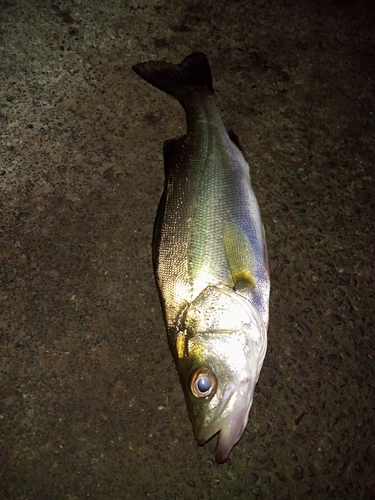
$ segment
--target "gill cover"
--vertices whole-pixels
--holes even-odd
[[[246,426],[255,388],[263,362],[267,344],[265,327],[258,313],[248,301],[230,288],[223,286],[209,286],[194,300],[184,313],[183,323],[186,334],[185,355],[179,362],[189,364],[185,368],[185,378],[183,382],[188,410],[198,444],[203,444],[219,432],[216,459],[220,462],[225,461],[233,447],[240,438]]]

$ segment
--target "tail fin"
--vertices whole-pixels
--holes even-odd
[[[167,93],[173,97],[181,101],[186,93],[193,90],[204,90],[210,94],[214,94],[210,67],[206,56],[201,52],[197,52],[189,55],[179,64],[173,64],[162,61],[151,61],[137,64],[132,67],[136,74],[157,88]]]

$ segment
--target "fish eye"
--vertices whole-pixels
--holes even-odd
[[[217,383],[215,375],[209,370],[205,368],[201,368],[194,371],[190,379],[190,389],[192,393],[195,397],[200,398],[206,397],[213,393],[216,389]]]

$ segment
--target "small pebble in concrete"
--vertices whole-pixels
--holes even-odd
[[[298,481],[302,479],[303,477],[303,470],[302,466],[298,465],[293,469],[291,477],[295,480]]]

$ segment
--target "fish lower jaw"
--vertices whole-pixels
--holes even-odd
[[[219,419],[210,426],[205,428],[199,432],[195,434],[198,445],[202,446],[216,435],[218,435],[216,452],[215,456],[217,463],[224,463],[229,456],[233,448],[240,439],[246,427],[248,421],[250,408],[252,404],[253,398],[249,399],[241,395],[242,401],[246,400],[246,404],[240,405],[223,418]]]
[[[202,446],[221,432],[221,428],[214,429],[210,428],[210,430],[205,429],[200,435],[196,435],[196,439],[198,446]]]
[[[207,433],[207,430],[197,437],[197,444],[201,446],[217,435],[217,446],[215,456],[216,461],[219,463],[224,463],[228,458],[233,448],[240,439],[246,427],[248,419],[248,412],[242,412],[238,415],[227,424],[223,425],[221,423],[221,428],[211,429]]]

